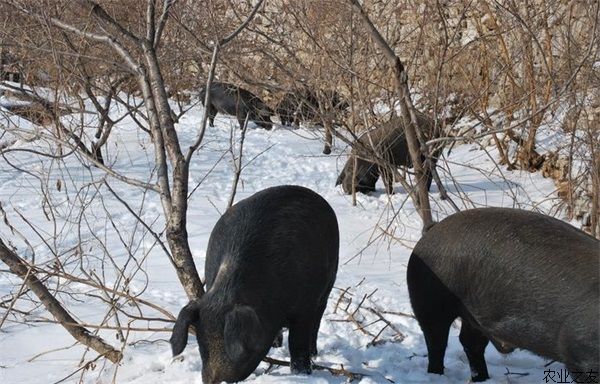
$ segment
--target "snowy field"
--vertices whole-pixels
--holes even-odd
[[[244,145],[243,170],[236,201],[272,185],[295,184],[311,188],[323,196],[335,209],[340,227],[340,263],[337,281],[320,327],[317,364],[365,374],[360,383],[466,383],[471,378],[468,363],[458,339],[458,323],[451,330],[443,376],[426,374],[427,352],[421,331],[412,316],[405,279],[406,264],[413,246],[420,236],[420,218],[399,183],[392,197],[383,193],[383,184],[378,182],[378,193],[357,196],[357,206],[333,184],[346,158],[346,146],[338,141],[331,156],[321,155],[322,143],[314,131],[304,128],[293,130],[277,126],[270,132],[251,125]],[[104,275],[105,281],[122,284],[110,265],[100,269],[108,254],[114,262],[124,267],[130,291],[176,315],[187,300],[171,265],[151,236],[145,235],[133,215],[99,182],[106,176],[101,170],[82,167],[73,155],[60,164],[27,152],[11,152],[0,163],[0,200],[9,223],[24,234],[31,249],[4,223],[0,224],[0,236],[16,245],[21,256],[35,256],[38,265],[54,258],[42,238],[67,254],[83,241],[82,251],[89,256],[85,265],[73,261],[72,273],[82,268]],[[41,322],[24,324],[11,313],[0,331],[0,384],[73,382],[132,383],[201,383],[201,363],[195,339],[191,337],[182,359],[172,359],[166,331],[130,331],[119,341],[114,330],[102,329],[98,334],[121,350],[126,344],[123,361],[117,367],[100,361],[79,372],[80,362],[94,359],[96,353],[84,351],[61,326],[43,321],[50,316],[39,307],[33,313]],[[444,184],[461,208],[480,206],[501,206],[548,212],[556,201],[553,182],[536,174],[506,171],[492,162],[497,155],[491,146],[485,149],[473,144],[456,146],[441,165]],[[233,120],[219,114],[215,128],[208,129],[201,149],[192,161],[190,186],[195,189],[189,201],[188,228],[191,246],[202,277],[207,243],[212,227],[226,207],[231,191],[233,163],[229,151]],[[150,181],[153,157],[147,135],[139,132],[131,121],[124,120],[114,131],[107,159],[115,168],[129,177]],[[485,353],[493,383],[543,383],[546,369],[563,369],[559,362],[546,367],[547,361],[522,350],[501,356],[490,344]],[[160,233],[161,229],[161,206],[156,194],[107,178],[114,191]],[[346,378],[315,370],[312,376],[292,376],[287,368],[262,363],[246,381],[250,383],[342,383]],[[83,324],[99,324],[107,310],[97,299],[59,294],[59,298]],[[176,127],[182,143],[191,143],[195,138],[203,109],[198,107],[187,113]],[[19,291],[21,280],[5,272],[0,272],[0,296],[3,300]],[[434,183],[431,193],[435,219],[440,219],[453,212],[449,204],[440,200]],[[170,328],[170,322],[131,321],[130,328]],[[283,348],[270,350],[269,356],[288,361],[287,340]],[[42,183],[49,185],[48,198],[56,208],[50,210],[39,189]],[[15,143],[18,148],[41,148],[43,141]],[[28,311],[32,304],[27,299],[16,300],[15,308]],[[83,293],[93,293],[93,287],[71,284],[70,289]],[[364,297],[364,302],[354,315],[364,329],[347,319]],[[136,249],[136,262],[127,264],[129,249]],[[383,313],[387,323],[379,320],[367,307]],[[107,249],[97,247],[98,239],[103,239]],[[239,131],[234,126],[235,140],[239,140]],[[55,226],[47,217],[57,217]],[[160,316],[146,308],[144,313]],[[468,201],[458,198],[459,191]]]

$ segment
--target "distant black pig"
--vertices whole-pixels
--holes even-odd
[[[276,109],[281,121],[282,125],[299,125],[300,122],[312,122],[326,126],[324,119],[331,119],[335,120],[336,115],[343,113],[350,105],[340,96],[338,92],[331,90],[319,90],[316,92],[306,89],[298,91],[290,92],[285,94],[278,104]]]
[[[380,176],[382,176],[387,193],[393,193],[394,174],[397,167],[412,167],[412,162],[404,132],[402,119],[394,116],[391,120],[377,128],[362,135],[354,145],[350,156],[336,181],[336,186],[341,184],[345,194],[352,194],[354,188],[357,192],[366,193],[375,191],[375,185]],[[417,114],[419,128],[430,134],[433,126],[432,120],[424,114]],[[390,164],[390,167],[382,167],[375,162],[367,159],[374,159],[374,154]],[[427,173],[427,187],[429,191],[432,180],[432,175]],[[353,170],[356,161],[356,171]]]
[[[282,125],[293,125],[298,126],[300,122],[311,121],[315,119],[318,114],[318,102],[316,97],[312,92],[306,91],[301,91],[297,92],[289,92],[285,94],[278,104],[276,109],[277,113],[280,117]]]
[[[333,125],[337,123],[349,107],[349,105],[340,95],[336,90],[315,90],[305,89],[300,91],[290,92],[285,94],[278,104],[277,108],[277,112],[280,117],[282,125],[290,125],[297,126],[302,122],[308,122],[320,125],[325,128],[325,140],[323,154],[330,154],[333,142]]]
[[[288,327],[292,373],[311,373],[310,355],[315,355],[319,325],[335,280],[338,263],[339,236],[336,215],[328,203],[316,193],[306,188],[297,186],[280,186],[266,189],[236,204],[219,219],[210,236],[205,263],[207,292],[203,297],[188,304],[181,310],[173,330],[171,345],[174,356],[181,353],[186,345],[189,325],[194,325],[203,365],[202,374],[204,383],[235,382],[243,380],[252,373],[266,354],[282,327]]]
[[[232,84],[217,82],[212,82],[210,89],[210,102],[206,109],[206,113],[208,113],[209,123],[212,128],[214,125],[214,119],[218,112],[225,114],[236,116],[241,129],[243,127],[247,115],[249,121],[253,121],[258,125],[269,130],[273,127],[270,118],[274,113],[259,97],[248,91]],[[200,90],[200,98],[204,104],[206,89],[205,87]]]
[[[483,381],[489,378],[484,352],[489,340],[504,354],[516,348],[526,349],[538,355],[564,363],[574,379],[582,380],[591,370],[598,378],[599,364],[599,307],[600,241],[564,222],[545,215],[516,209],[496,208],[480,208],[456,213],[436,224],[419,240],[409,260],[407,271],[407,281],[411,304],[425,337],[429,359],[428,372],[443,374],[443,362],[450,326],[456,317],[463,319],[459,338],[469,361],[473,381]]]

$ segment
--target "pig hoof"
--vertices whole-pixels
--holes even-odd
[[[473,382],[481,382],[485,381],[490,378],[489,377],[488,375],[475,375],[477,376],[473,376],[472,379]]]
[[[437,368],[428,368],[428,371],[426,372],[441,375],[445,374],[444,373],[444,369],[442,367],[441,369]]]
[[[293,359],[291,362],[290,367],[292,374],[303,374],[307,375],[311,374],[312,370],[312,365],[310,359],[303,358],[301,359]]]

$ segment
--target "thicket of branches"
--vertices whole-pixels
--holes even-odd
[[[334,137],[343,145],[361,131],[379,125],[396,113],[404,119],[415,163],[416,182],[405,187],[419,208],[425,226],[432,218],[422,173],[432,162],[420,162],[418,153],[441,154],[437,172],[450,179],[443,157],[447,150],[461,141],[496,147],[498,167],[544,173],[556,181],[560,202],[556,209],[580,220],[586,230],[600,237],[600,132],[599,3],[560,0],[394,1],[315,0],[211,1],[174,0],[122,1],[0,0],[0,59],[10,58],[16,62],[24,86],[5,84],[3,92],[28,103],[11,107],[9,113],[30,119],[33,128],[7,124],[2,131],[0,152],[7,166],[14,167],[10,156],[23,150],[10,144],[18,139],[35,140],[41,145],[32,154],[49,160],[39,168],[26,170],[39,182],[41,210],[53,229],[38,233],[33,247],[26,233],[36,233],[36,218],[21,216],[13,201],[2,201],[4,223],[0,259],[25,282],[0,303],[3,309],[0,327],[7,321],[40,321],[37,309],[42,304],[53,316],[41,320],[61,322],[77,340],[99,353],[81,360],[89,362],[105,357],[114,362],[120,359],[130,331],[144,329],[136,324],[145,319],[155,324],[174,320],[171,313],[143,298],[144,287],[130,287],[131,280],[144,279],[144,260],[157,249],[172,263],[189,298],[204,293],[190,250],[186,231],[187,200],[199,186],[190,184],[189,165],[202,144],[207,119],[203,120],[194,142],[184,145],[178,139],[174,124],[197,101],[197,89],[214,78],[233,83],[255,92],[273,108],[287,91],[309,89],[325,100],[335,90],[350,104],[347,112],[322,107],[315,134],[329,146]],[[153,167],[145,179],[132,178],[109,147],[111,134],[124,120],[133,121]],[[107,312],[101,324],[89,324],[70,315],[59,302],[65,297],[90,298],[103,302]],[[93,236],[100,217],[129,257],[117,258],[105,239]],[[416,111],[429,115],[435,122],[434,133],[426,137],[415,123]],[[93,334],[103,329],[117,332],[120,346],[111,346]],[[66,171],[73,162],[84,166],[86,183],[82,184]],[[144,214],[147,202],[158,195],[162,209],[158,217]],[[133,217],[131,226],[122,226],[114,218],[116,205]],[[138,188],[142,202],[126,201],[124,188]],[[459,208],[473,206],[462,193],[449,196]],[[554,134],[563,138],[558,146],[546,146],[544,138]],[[163,325],[145,329],[168,330]]]

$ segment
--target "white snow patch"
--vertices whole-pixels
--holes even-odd
[[[244,150],[244,167],[237,195],[237,201],[267,187],[283,184],[303,185],[320,193],[334,208],[340,225],[340,265],[336,283],[319,332],[317,363],[367,374],[360,383],[464,383],[470,379],[469,365],[458,339],[458,328],[452,327],[445,361],[446,373],[442,376],[427,374],[427,350],[417,321],[407,316],[389,315],[389,319],[405,336],[402,342],[391,340],[369,347],[372,337],[358,331],[353,323],[336,321],[342,314],[333,312],[341,290],[351,286],[357,299],[376,290],[372,297],[374,305],[392,312],[411,314],[405,278],[406,264],[412,248],[420,236],[421,226],[418,213],[399,183],[393,196],[385,195],[381,181],[375,194],[357,196],[357,206],[333,184],[346,158],[345,149],[340,142],[331,156],[321,155],[322,144],[315,131],[307,128],[292,130],[279,127],[267,132],[252,125],[247,134]],[[39,233],[66,252],[79,245],[91,262],[80,267],[89,272],[108,274],[107,280],[116,284],[121,278],[109,267],[103,272],[101,258],[110,254],[130,279],[130,291],[176,314],[187,301],[172,266],[152,237],[136,234],[139,224],[123,205],[103,189],[103,202],[96,199],[96,182],[106,176],[100,169],[82,167],[75,158],[67,158],[60,167],[50,160],[25,152],[11,152],[5,156],[19,169],[0,162],[0,200],[10,222],[21,231],[35,253],[36,263],[52,262],[54,258],[31,227],[19,219],[20,215],[30,219]],[[450,194],[463,209],[480,206],[505,206],[547,212],[556,200],[553,182],[528,172],[508,172],[493,163],[497,156],[495,149],[464,145],[455,148],[440,165],[440,173]],[[84,351],[61,326],[42,322],[32,325],[19,324],[18,317],[10,315],[0,333],[0,375],[2,383],[53,383],[76,371]],[[191,163],[188,226],[189,240],[201,277],[210,232],[227,205],[232,182],[232,159],[228,152],[231,129],[239,139],[238,123],[230,117],[218,115],[215,128],[208,128],[203,144]],[[182,359],[172,359],[168,341],[170,333],[130,331],[127,336],[123,362],[118,367],[100,362],[83,375],[83,382],[118,383],[201,383],[201,362],[195,339],[191,337]],[[131,119],[125,119],[115,128],[105,160],[124,175],[145,182],[152,182],[153,157],[149,138],[137,129]],[[503,357],[490,346],[485,353],[493,383],[529,383],[543,381],[546,360],[521,351]],[[108,182],[126,202],[160,233],[163,221],[160,201],[156,195],[124,184],[109,177]],[[275,367],[266,373],[268,365],[264,363],[245,381],[251,383],[343,383],[345,379],[317,370],[310,376],[291,375],[287,367]],[[77,301],[65,294],[59,298],[82,321],[97,324],[105,313],[103,304],[96,300]],[[41,194],[36,174],[47,174],[50,187],[62,182],[62,188],[48,191],[55,208],[54,213],[65,230],[56,239]],[[177,124],[177,133],[185,149],[195,140],[203,110],[195,107]],[[4,298],[20,289],[20,280],[5,272],[0,272],[0,294]],[[440,219],[453,212],[448,203],[440,200],[435,185],[432,189],[434,217]],[[4,224],[0,224],[0,235],[24,251],[30,248]],[[146,273],[141,273],[131,264],[121,241],[138,245],[137,261]],[[86,211],[88,222],[80,228],[71,210],[74,204],[89,204]],[[98,334],[120,349],[124,348],[113,330],[102,330]],[[170,327],[169,323],[134,321],[132,327]],[[271,357],[290,360],[285,341],[284,348],[271,350]],[[94,245],[94,236],[106,238],[107,252]],[[32,309],[28,301],[18,299],[14,306],[20,310]],[[93,291],[93,287],[81,283],[71,288],[81,292]],[[82,372],[78,372],[64,382],[79,382]],[[38,317],[49,317],[43,309],[34,309]],[[120,240],[113,228],[119,228],[125,236]],[[35,148],[36,143],[25,143],[23,148]],[[554,364],[549,368],[560,369],[562,365]],[[86,359],[96,356],[88,352]]]

